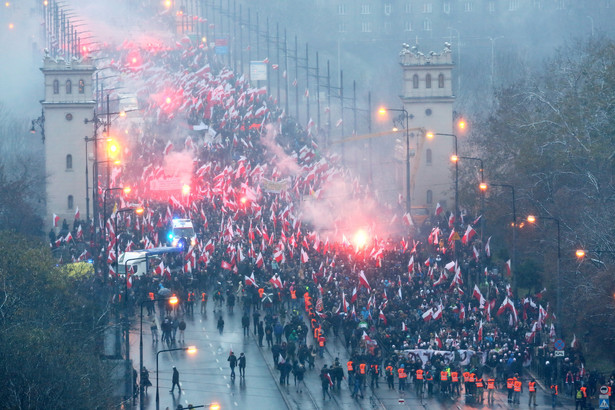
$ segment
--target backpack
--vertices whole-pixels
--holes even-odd
[[[581,390],[578,390],[576,394],[576,398],[579,399],[581,399],[583,396]]]

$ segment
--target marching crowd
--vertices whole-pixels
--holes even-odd
[[[341,221],[346,210],[330,209],[315,219],[305,218],[307,205],[322,204],[321,213],[344,185],[349,214],[365,203],[376,203],[375,195],[345,171],[337,156],[320,147],[312,125],[302,128],[277,106],[276,101],[224,66],[210,49],[194,46],[186,39],[169,48],[125,43],[118,50],[104,50],[125,83],[137,84],[140,106],[144,109],[142,135],[129,152],[132,161],[120,172],[114,172],[111,186],[129,185],[134,187],[130,202],[139,201],[147,211],[141,216],[122,214],[120,218],[110,209],[98,228],[105,233],[104,245],[95,239],[93,226],[84,220],[59,236],[50,234],[51,246],[69,252],[73,261],[96,258],[97,278],[103,278],[108,264],[114,281],[103,284],[111,289],[123,289],[123,281],[128,281],[129,299],[135,305],[168,288],[179,297],[183,309],[191,313],[198,302],[204,310],[211,295],[218,309],[236,304],[243,309],[242,325],[249,334],[251,316],[254,333],[262,347],[264,338],[280,374],[280,384],[288,384],[291,373],[300,387],[306,372],[315,368],[331,337],[344,339],[348,353],[346,364],[338,359],[320,370],[324,398],[330,396],[329,388],[338,389],[346,375],[353,396],[363,397],[367,384],[378,389],[380,380],[401,391],[410,388],[409,379],[416,394],[458,396],[463,392],[481,403],[487,390],[487,402],[492,401],[494,388],[508,389],[510,403],[518,401],[522,388],[530,392],[535,404],[536,381],[527,371],[532,362],[541,362],[540,379],[557,394],[590,395],[599,380],[586,371],[580,349],[568,349],[558,376],[550,348],[557,324],[542,293],[533,288],[524,295],[513,294],[505,262],[491,256],[489,239],[480,238],[472,226],[481,218],[463,214],[456,216],[438,207],[424,226],[414,227],[402,204],[383,206],[378,211],[392,223],[373,226],[367,244],[353,244],[347,221]],[[172,218],[191,218],[199,241],[180,254],[163,255],[145,276],[117,275],[113,267],[117,260],[114,250],[117,242],[120,252],[163,245]],[[171,175],[173,166],[189,166],[190,195],[153,191],[151,182]],[[175,337],[174,329],[182,323],[165,323],[162,340]],[[138,53],[142,58],[136,66],[129,57]],[[330,221],[329,227],[318,224],[318,218]],[[128,202],[124,197],[108,201]]]

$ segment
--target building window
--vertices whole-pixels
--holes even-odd
[[[343,33],[347,32],[346,31],[346,24],[344,23],[339,23],[338,28],[338,32]]]
[[[72,155],[70,154],[69,153],[66,157],[66,169],[68,170],[72,170],[73,166]]]
[[[439,74],[438,77],[438,88],[444,88],[444,83],[445,81],[444,76],[443,74]]]
[[[565,9],[565,0],[557,0],[557,9],[561,10]]]
[[[412,12],[412,4],[408,2],[405,4],[404,10],[406,14],[411,14]]]
[[[541,9],[542,7],[541,0],[533,0],[533,7],[537,9]]]
[[[431,149],[427,149],[426,152],[426,163],[427,165],[431,165],[432,163],[432,151]]]
[[[433,194],[431,190],[427,190],[426,195],[426,203],[428,204],[432,204],[433,202]]]
[[[516,11],[519,7],[519,0],[509,0],[509,11]]]
[[[362,22],[361,29],[362,32],[367,33],[371,32],[372,30],[371,26],[371,22]]]
[[[423,13],[432,13],[432,3],[424,3],[423,6]]]
[[[489,1],[488,5],[488,9],[489,13],[495,13],[496,10],[495,3],[494,1]]]
[[[465,12],[471,12],[473,9],[473,5],[472,1],[466,1],[464,5],[464,8]]]
[[[345,15],[346,13],[346,8],[344,4],[340,4],[339,6],[338,4],[338,14],[341,15]]]
[[[72,195],[69,195],[67,199],[67,208],[70,210],[72,210],[74,206],[74,200]]]
[[[419,76],[416,74],[414,74],[413,77],[413,87],[414,89],[418,89],[419,87]]]
[[[423,27],[424,31],[431,31],[432,29],[432,24],[430,19],[425,19],[423,23]]]
[[[72,84],[71,80],[66,80],[65,89],[66,87],[66,94],[71,94],[72,92]]]
[[[406,21],[404,24],[404,31],[408,32],[412,31],[412,25],[410,21]]]
[[[425,78],[426,88],[431,88],[431,81],[432,79],[431,74],[427,74]]]
[[[388,16],[389,15],[391,14],[392,8],[391,3],[386,3],[384,6],[384,14]]]
[[[367,4],[363,4],[362,6],[361,4],[361,14],[366,15],[371,14],[371,5]]]
[[[84,94],[85,90],[85,84],[83,79],[80,79],[79,81],[78,90],[79,94]]]
[[[449,1],[445,1],[443,4],[443,12],[446,14],[450,14],[451,9],[451,5]]]
[[[58,81],[57,79],[53,81],[53,94],[59,94],[59,79]]]
[[[384,23],[384,31],[386,34],[390,34],[392,30],[391,29],[391,22],[388,22],[388,21]]]

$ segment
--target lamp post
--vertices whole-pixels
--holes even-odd
[[[483,160],[479,158],[473,157],[459,156],[458,159],[472,160],[480,162],[480,166],[479,170],[480,174],[480,182],[479,187],[481,194],[481,221],[480,219],[481,225],[481,242],[483,241],[484,223],[485,217],[484,219],[485,205],[485,191],[487,190],[487,186],[484,180],[484,171]]]
[[[131,187],[115,187],[113,188],[107,188],[103,190],[103,218],[104,232],[106,232],[106,205],[107,193],[111,191],[115,191],[122,190],[126,195],[131,191]],[[116,258],[120,256],[117,253],[117,241],[116,244]],[[117,231],[117,219],[115,222],[115,231]],[[104,242],[106,236],[104,233],[102,241]],[[106,271],[106,279],[108,276],[108,268]],[[107,252],[107,260],[108,258],[108,250]],[[109,162],[107,161],[99,161],[102,162]],[[95,161],[95,168],[97,163]]]
[[[492,183],[491,186],[497,187],[508,188],[511,190],[512,196],[512,245],[511,270],[513,272],[512,276],[513,282],[513,289],[515,294],[517,294],[517,287],[515,266],[516,256],[516,231],[517,227],[516,218],[516,211],[515,190],[514,186],[509,184],[496,184]]]
[[[44,109],[41,109],[41,114],[38,118],[31,121],[31,126],[30,131],[33,135],[37,132],[35,127],[38,126],[41,130],[41,135],[43,144],[45,141],[45,116]]]
[[[410,147],[409,140],[410,136],[409,129],[409,123],[410,115],[405,107],[400,109],[386,108],[379,108],[379,114],[384,115],[388,111],[399,112],[401,116],[403,116],[405,120],[406,147],[406,210],[409,215],[411,212],[411,195],[410,191],[411,187],[410,172]]]
[[[192,346],[188,346],[190,347],[175,348],[162,350],[157,352],[156,357],[156,410],[159,410],[159,369],[158,365],[159,361],[159,355],[160,353],[176,351],[187,351],[190,353],[194,353],[197,351],[196,347]]]
[[[178,300],[176,296],[146,300],[140,302],[140,334],[139,349],[140,359],[139,370],[140,368],[139,379],[142,383],[141,376],[143,373],[143,314],[143,307],[146,302],[153,303],[159,301],[166,300],[170,303],[174,305],[178,303]],[[144,410],[144,394],[142,386],[140,386],[139,391],[139,406],[140,410]],[[146,258],[134,258],[133,260],[142,260]],[[127,268],[125,265],[125,271],[127,272]],[[128,261],[125,264],[126,266]]]

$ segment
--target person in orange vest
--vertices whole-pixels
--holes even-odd
[[[466,394],[473,395],[475,394],[476,390],[476,374],[473,372],[469,372],[468,379],[468,383],[466,383]]]
[[[324,351],[325,347],[326,339],[322,334],[322,332],[318,338],[319,352],[320,359],[324,357]]]
[[[577,399],[579,399],[579,393],[581,393],[580,402],[581,409],[586,409],[587,407],[587,387],[583,385],[582,385],[577,393]],[[576,407],[576,402],[575,405]]]
[[[149,301],[147,302],[147,306],[148,316],[151,316],[154,312],[155,314],[155,304],[154,299],[155,301],[155,296],[154,292],[149,292]]]
[[[532,378],[528,383],[529,401],[528,405],[532,407],[532,401],[534,406],[536,406],[537,405],[536,400],[536,382],[534,378]]]
[[[440,393],[443,395],[447,394],[448,390],[449,381],[448,372],[446,369],[444,369],[440,371]]]
[[[385,368],[385,373],[389,389],[395,389],[394,382],[394,370],[393,366],[389,363]]]
[[[424,378],[424,371],[423,369],[419,367],[415,372],[415,388],[417,396],[422,397],[423,392]]]
[[[375,384],[375,388],[379,388],[379,381],[380,369],[378,364],[372,364],[370,367],[370,372],[371,376],[370,381],[370,386],[373,390]]]
[[[488,404],[490,405],[494,403],[495,384],[495,380],[493,377],[489,377],[487,381],[488,400]]]
[[[514,393],[513,398],[513,403],[516,404],[520,404],[520,395],[522,391],[522,385],[523,385],[522,381],[518,379],[516,374],[515,379],[516,379],[513,386]]]
[[[207,293],[203,292],[202,291],[201,298],[201,314],[205,314],[207,305],[208,297]]]
[[[555,408],[557,404],[558,392],[558,385],[556,384],[554,384],[550,386],[552,401],[552,407]]]
[[[483,403],[484,397],[483,398],[484,390],[484,382],[482,378],[483,377],[477,377],[476,380],[475,384],[476,390],[476,399],[475,399],[477,403]]]
[[[451,382],[451,395],[454,395],[459,396],[460,394],[460,383],[459,374],[456,370],[452,370],[454,371],[451,371],[451,378],[450,376]]]
[[[405,391],[405,386],[407,375],[405,371],[405,365],[401,364],[397,371],[398,372],[399,386],[399,391]]]
[[[352,359],[353,358],[350,358],[347,363],[348,381],[349,387],[350,389],[354,388],[354,380],[355,376],[354,363]]]
[[[193,314],[193,307],[195,299],[195,293],[191,291],[189,291],[187,297],[187,313]]]
[[[425,380],[427,383],[427,392],[429,397],[431,397],[433,394],[433,377],[432,373],[428,370],[426,370],[425,373]]]
[[[468,384],[469,382],[470,373],[467,371],[466,371],[462,373],[464,385],[464,390],[465,394],[468,394],[470,389]]]
[[[506,382],[506,386],[508,395],[508,403],[512,403],[513,399],[514,385],[515,380],[516,382],[516,378],[514,377],[509,377]]]

